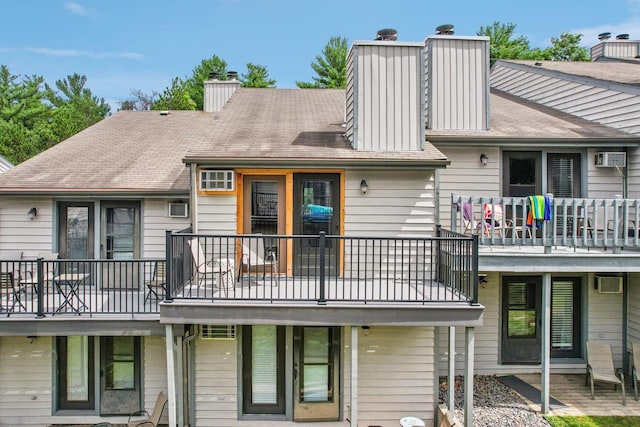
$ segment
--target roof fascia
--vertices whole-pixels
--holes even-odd
[[[409,168],[443,168],[450,164],[449,160],[443,159],[439,160],[427,159],[354,159],[280,159],[248,158],[244,159],[234,158],[187,157],[182,160],[188,164],[212,164],[237,168],[247,167],[274,168],[329,168],[334,169],[338,167],[355,169],[358,168],[369,168],[373,167],[386,169]]]
[[[437,146],[466,146],[470,145],[487,146],[524,146],[529,147],[533,145],[541,147],[601,147],[604,145],[612,145],[620,147],[635,147],[640,146],[640,138],[636,137],[624,138],[561,138],[557,139],[539,138],[493,137],[489,138],[485,137],[467,137],[439,136],[437,137],[429,137],[429,142]]]

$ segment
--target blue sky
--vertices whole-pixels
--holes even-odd
[[[313,74],[310,64],[332,35],[345,36],[349,41],[374,39],[377,29],[392,28],[398,29],[398,40],[423,41],[439,24],[454,23],[457,35],[475,35],[480,26],[496,21],[516,23],[518,34],[528,37],[533,47],[547,47],[551,38],[563,32],[582,33],[585,47],[595,44],[599,32],[629,33],[632,39],[640,39],[640,0],[541,0],[530,2],[509,0],[489,1],[467,0],[448,1],[410,0],[318,0],[314,2],[303,0],[127,0],[90,1],[84,0],[5,0],[2,5],[3,19],[0,40],[0,64],[8,66],[12,74],[42,75],[49,84],[72,73],[87,75],[87,85],[95,95],[105,98],[115,111],[118,100],[126,99],[133,89],[161,92],[170,84],[172,77],[187,77],[201,60],[216,54],[227,62],[229,70],[245,72],[247,62],[265,65],[280,88],[295,88],[295,80],[311,81]]]

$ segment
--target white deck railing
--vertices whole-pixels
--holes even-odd
[[[556,198],[548,194],[547,218],[533,219],[530,197],[498,197],[466,196],[453,194],[452,198],[451,211],[451,230],[467,234],[478,234],[480,245],[557,246],[595,248],[640,248],[640,200],[616,198],[612,199]]]

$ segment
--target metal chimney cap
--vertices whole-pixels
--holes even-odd
[[[628,40],[629,38],[629,34],[620,34],[616,36],[616,39],[619,40]]]
[[[603,32],[598,35],[598,39],[601,40],[606,40],[610,38],[611,37],[611,33],[609,32]]]
[[[238,73],[234,71],[228,71],[227,74],[227,78],[230,80],[236,80],[238,75]]]
[[[384,28],[386,29],[381,29],[377,32],[376,39],[374,40],[392,41],[396,41],[397,39],[397,35],[398,33],[396,29],[388,28]]]
[[[219,78],[219,73],[215,72],[209,72],[208,77],[211,80],[218,80]]]
[[[450,24],[442,24],[444,25],[439,25],[435,30],[437,35],[453,35],[454,33],[454,25]]]

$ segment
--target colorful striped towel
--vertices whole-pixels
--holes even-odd
[[[536,220],[536,227],[540,227],[542,221],[547,221],[551,220],[551,198],[547,196],[541,196],[538,195],[534,196],[529,196],[529,204],[530,206],[527,217],[527,226],[531,227],[533,224],[533,220]]]

